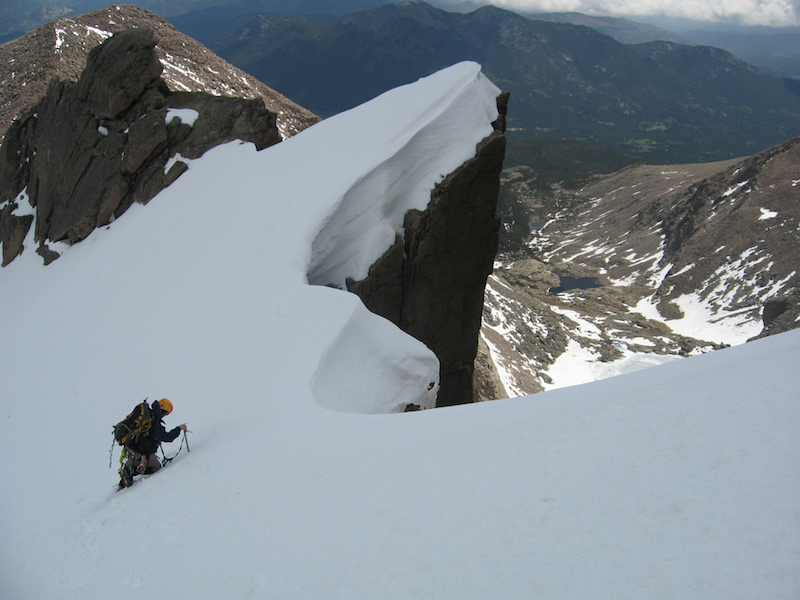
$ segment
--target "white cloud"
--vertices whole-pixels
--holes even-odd
[[[594,15],[629,16],[657,16],[676,17],[710,21],[741,23],[751,25],[784,26],[800,26],[798,5],[800,0],[604,0],[489,0],[494,5],[511,10],[537,12],[564,12],[571,11]]]

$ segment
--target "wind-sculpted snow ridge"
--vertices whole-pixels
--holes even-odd
[[[394,243],[396,234],[402,235],[404,217],[410,209],[424,210],[430,200],[430,193],[436,183],[475,155],[474,132],[461,126],[463,122],[484,123],[483,133],[488,136],[493,130],[491,122],[497,118],[496,99],[500,91],[477,70],[472,75],[464,78],[455,87],[441,90],[440,95],[416,98],[414,109],[419,115],[419,120],[412,129],[391,119],[381,126],[388,142],[375,157],[374,164],[343,193],[314,242],[308,276],[311,283],[321,285],[331,284],[344,289],[348,278],[359,280],[367,277],[369,267]],[[380,97],[369,104],[370,112],[384,112],[392,97]],[[458,153],[448,148],[461,148]],[[350,153],[343,147],[343,155]]]
[[[154,314],[133,343],[134,349],[146,339],[159,340],[157,346],[140,350],[168,365],[192,346],[201,365],[222,349],[204,347],[202,331],[210,329],[233,339],[225,351],[247,358],[255,372],[263,372],[271,363],[269,345],[288,339],[306,339],[309,365],[320,365],[313,389],[319,404],[340,411],[389,412],[403,410],[408,403],[430,408],[435,401],[439,362],[428,349],[366,310],[354,295],[306,285],[306,267],[325,273],[343,273],[342,265],[368,265],[392,243],[406,206],[424,206],[435,182],[474,154],[476,144],[492,130],[491,121],[496,117],[495,88],[481,73],[476,63],[463,63],[409,86],[387,93],[371,103],[320,124],[307,134],[256,154],[251,146],[234,143],[215,148],[210,158],[193,161],[177,187],[161,193],[148,208],[113,224],[98,243],[114,248],[101,251],[70,249],[71,266],[57,269],[51,280],[75,268],[78,280],[84,276],[77,261],[91,261],[103,275],[106,294],[95,295],[84,304],[80,287],[73,294],[75,314],[67,312],[62,319],[87,329],[87,322],[111,322],[125,330],[115,340],[124,345],[130,333],[112,307],[124,304],[124,297],[138,297]],[[340,346],[351,348],[355,339],[361,350],[356,365],[365,371],[358,376],[342,377]],[[238,303],[232,314],[195,286],[204,280]],[[111,258],[120,244],[142,245],[127,235],[138,227],[147,229],[138,239],[147,239],[145,247],[116,261]],[[2,274],[10,281],[22,278],[19,283],[4,285],[4,290],[17,289],[24,300],[29,263]],[[263,335],[248,345],[235,334],[250,327]],[[318,316],[305,318],[299,332],[293,319],[299,305]],[[250,302],[263,307],[254,315],[238,309]],[[307,388],[314,374],[310,371],[294,384]],[[88,330],[80,346],[96,347]],[[30,276],[50,283],[48,276],[32,269]],[[322,230],[329,241],[311,245]],[[366,214],[366,219],[352,223],[351,214]],[[14,327],[7,340],[23,334]],[[221,242],[198,244],[196,240],[217,240]],[[173,263],[163,258],[185,256]],[[162,375],[166,380],[174,377],[166,370]]]

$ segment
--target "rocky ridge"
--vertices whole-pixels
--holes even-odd
[[[43,98],[12,123],[0,148],[0,235],[4,267],[34,242],[46,264],[59,256],[52,243],[65,242],[73,244],[87,237],[94,229],[115,220],[135,202],[146,203],[185,171],[188,161],[219,144],[238,139],[252,142],[260,149],[281,141],[275,114],[267,110],[261,98],[247,99],[211,95],[203,92],[172,92],[161,76],[163,67],[155,49],[157,41],[150,29],[136,27],[119,32],[89,52],[85,69],[77,82],[52,79]],[[32,239],[25,242],[32,227]]]
[[[795,138],[749,158],[716,163],[661,166],[641,165],[599,178],[578,190],[559,190],[556,201],[529,195],[529,211],[539,211],[542,222],[532,231],[527,251],[501,256],[488,283],[482,335],[504,383],[506,396],[540,392],[553,383],[548,373],[559,358],[580,346],[598,362],[610,363],[635,353],[664,356],[693,354],[794,328],[799,325],[797,295],[800,284],[800,206],[797,202],[800,179],[800,138]],[[568,278],[591,287],[551,293]],[[512,176],[507,186],[521,183]]]
[[[154,32],[157,43],[155,49],[163,68],[162,78],[171,92],[206,92],[212,95],[250,99],[261,98],[268,109],[277,114],[278,127],[284,140],[319,120],[316,116],[256,79],[225,61],[198,42],[184,35],[163,19],[149,11],[131,5],[114,5],[85,15],[54,20],[17,39],[0,45],[0,135],[4,134],[14,119],[40,100],[53,76],[63,80],[77,81],[84,69],[89,51],[114,33],[133,27],[148,28]]]

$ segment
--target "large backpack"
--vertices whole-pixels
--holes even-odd
[[[118,444],[140,454],[149,454],[156,451],[158,444],[151,435],[151,429],[154,423],[154,413],[144,400],[135,407],[127,417],[114,426],[114,437]]]

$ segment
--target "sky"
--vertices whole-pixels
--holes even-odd
[[[188,171],[146,205],[137,205],[44,267],[29,238],[26,252],[0,272],[0,527],[0,596],[5,600],[40,598],[138,598],[411,600],[688,598],[796,600],[800,595],[800,475],[796,461],[800,453],[800,330],[613,378],[519,398],[402,414],[404,403],[432,404],[428,388],[439,367],[431,351],[367,309],[350,293],[306,281],[310,272],[337,280],[367,265],[406,208],[426,203],[437,180],[475,153],[475,143],[491,131],[497,89],[473,63],[462,63],[328,119],[260,153],[251,144],[227,143],[190,162]],[[144,398],[169,398],[175,407],[166,427],[189,423],[188,445],[166,444],[165,453],[176,459],[161,471],[117,493],[119,449],[112,445],[111,428]],[[198,115],[176,113],[189,124]]]
[[[800,0],[428,0],[430,4],[446,9],[459,10],[471,10],[489,3],[510,10],[521,12],[577,12],[595,16],[623,17],[659,25],[675,30],[698,28],[696,24],[688,24],[681,21],[690,20],[738,25],[780,27],[800,27]],[[152,0],[143,0],[137,4],[164,16],[177,14],[171,4]],[[217,0],[209,3],[215,5],[238,4],[240,0]],[[376,0],[363,5],[368,6],[386,4],[400,0]],[[96,8],[106,4],[91,3]],[[314,3],[313,13],[319,10]]]
[[[665,17],[740,24],[779,27],[796,26],[800,25],[800,2],[796,0],[492,0],[491,4],[511,10],[523,12],[577,12],[599,16],[615,16],[641,20],[646,17]]]

